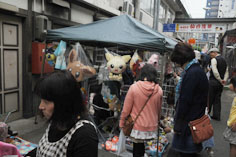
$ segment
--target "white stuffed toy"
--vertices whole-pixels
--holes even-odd
[[[126,64],[131,58],[131,56],[129,55],[119,56],[121,55],[114,55],[111,53],[105,48],[106,53],[105,56],[108,62],[107,61],[107,65],[109,72],[109,79],[112,80],[121,81],[122,79],[122,72],[124,72],[126,68]]]

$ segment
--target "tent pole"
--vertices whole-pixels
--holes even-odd
[[[161,87],[163,84],[164,78],[165,66],[167,55],[164,53],[163,57],[162,55],[161,66],[161,70],[160,79],[160,83],[159,83]]]
[[[167,56],[165,52],[165,43],[162,51],[162,54],[164,54],[164,56],[162,56],[162,60],[161,69],[160,81],[159,85],[162,87],[164,80],[164,76],[166,61]],[[157,124],[158,124],[157,131],[157,146],[156,157],[159,157],[159,150],[158,152],[159,148],[159,143],[160,129],[159,131],[160,123],[160,116],[161,118],[160,114],[158,117]]]

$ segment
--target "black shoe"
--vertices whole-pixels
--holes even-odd
[[[220,118],[217,118],[213,116],[211,116],[211,120],[212,119],[219,121],[220,121]]]

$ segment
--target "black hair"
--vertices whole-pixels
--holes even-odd
[[[149,64],[145,64],[141,69],[140,73],[138,77],[137,81],[139,80],[144,81],[145,77],[147,80],[147,81],[154,82],[154,83],[158,83],[157,76],[158,76],[157,71],[153,65]]]
[[[233,87],[236,88],[236,76],[235,76],[231,78],[230,83],[233,84]]]
[[[175,47],[171,55],[171,61],[175,63],[180,64],[182,66],[186,63],[194,59],[195,58],[195,54],[193,49],[191,45],[186,43],[178,43]]]
[[[83,105],[83,100],[81,91],[77,81],[76,80],[70,72],[64,70],[62,71],[56,71],[42,78],[37,82],[34,90],[37,95],[42,99],[43,99],[54,102],[54,111],[49,121],[51,121],[56,125],[61,127],[65,127],[67,128],[72,125],[77,121],[78,117],[79,116],[83,116],[86,112],[86,107],[84,103]]]

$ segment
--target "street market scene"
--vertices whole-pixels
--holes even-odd
[[[17,1],[0,0],[0,133],[0,157],[12,156],[17,157],[52,157],[56,156],[67,157],[116,157],[220,157],[225,156],[236,157],[236,8],[236,1],[232,0],[87,0],[25,0]]]

